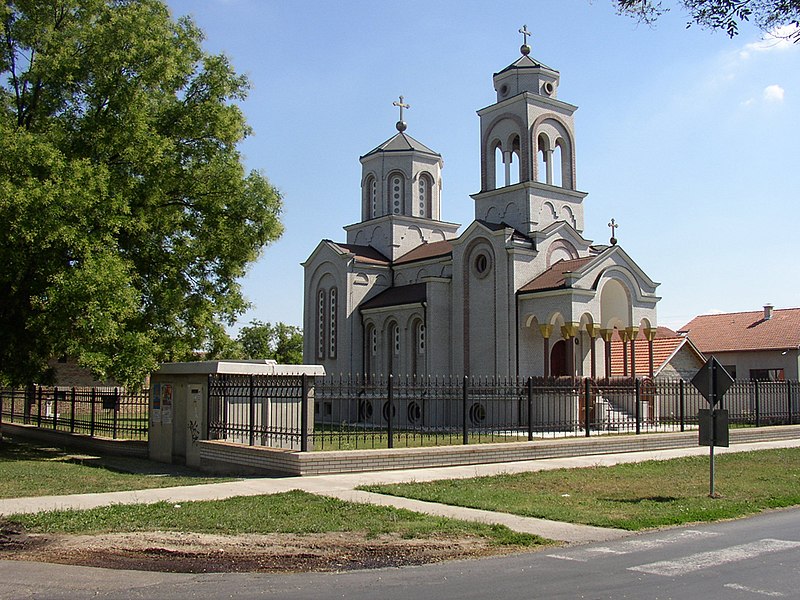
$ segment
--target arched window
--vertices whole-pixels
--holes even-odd
[[[426,174],[422,174],[419,178],[415,210],[416,215],[423,218],[431,218],[432,195],[433,191],[432,179]]]
[[[325,314],[326,312],[326,294],[324,289],[320,289],[318,292],[317,313],[317,359],[324,359],[325,355],[326,341],[325,342],[326,324]]]
[[[367,377],[371,377],[374,373],[375,367],[377,363],[378,341],[377,330],[375,326],[371,324],[369,324],[366,331],[365,340],[365,373]]]
[[[338,305],[337,288],[333,287],[329,293],[328,339],[329,345],[328,352],[329,358],[336,358],[337,334],[337,311]]]
[[[395,374],[400,362],[400,329],[398,324],[396,321],[392,321],[386,330],[388,334],[386,341],[388,345],[388,373]]]
[[[389,214],[403,214],[404,188],[404,178],[402,174],[398,173],[393,173],[389,179],[389,200],[390,204],[389,209]]]
[[[505,168],[502,147],[498,144],[495,149],[494,153],[495,157],[495,189],[499,189],[500,187],[504,187],[507,183],[505,180]]]
[[[416,350],[418,355],[424,355],[426,346],[425,337],[425,326],[422,321],[418,321],[416,327]]]
[[[537,172],[536,181],[542,183],[549,183],[548,178],[548,167],[549,151],[550,151],[548,139],[544,135],[540,135],[537,139]]]
[[[373,176],[369,176],[365,185],[365,194],[366,214],[368,219],[376,218],[378,214],[377,185],[377,179]]]
[[[553,185],[566,187],[562,173],[562,161],[563,153],[562,140],[557,140],[552,156]]]

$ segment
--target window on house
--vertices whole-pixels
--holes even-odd
[[[733,379],[737,379],[736,372],[736,365],[723,365],[723,367]]]
[[[333,287],[330,291],[329,296],[329,313],[328,322],[329,326],[328,330],[329,348],[329,358],[336,358],[337,332],[337,309],[338,307],[337,288]]]
[[[753,380],[782,381],[785,379],[784,374],[784,369],[780,368],[776,369],[750,369],[750,379]]]
[[[390,200],[391,204],[390,209],[392,214],[402,214],[403,207],[404,187],[404,181],[402,175],[398,174],[395,174],[390,177]]]

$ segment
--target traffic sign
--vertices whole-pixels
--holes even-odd
[[[731,376],[717,360],[713,355],[700,369],[694,377],[691,382],[711,405],[714,406],[719,402],[727,391],[733,385],[734,380]]]

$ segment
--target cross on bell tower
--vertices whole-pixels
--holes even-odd
[[[407,124],[403,120],[403,109],[409,109],[412,107],[404,102],[404,98],[401,94],[399,97],[399,102],[397,101],[393,102],[393,106],[399,107],[400,111],[400,116],[399,120],[396,124],[397,130],[402,133],[406,130]]]
[[[527,26],[523,24],[523,27],[519,31],[523,36],[523,44],[520,48],[521,53],[526,56],[530,53],[531,49],[527,42],[527,37],[532,34],[527,30]]]

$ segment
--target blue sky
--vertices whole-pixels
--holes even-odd
[[[241,145],[248,168],[261,170],[282,193],[285,205],[283,238],[265,250],[242,284],[253,307],[239,322],[240,326],[253,319],[302,325],[303,262],[322,238],[345,241],[343,226],[360,220],[360,156],[392,136],[398,115],[392,104],[401,93],[412,108],[405,113],[409,134],[444,156],[442,219],[468,225],[474,216],[471,194],[479,191],[479,124],[476,111],[494,102],[492,75],[518,58],[523,23],[531,33],[532,57],[560,71],[559,99],[579,106],[576,116],[577,183],[586,192],[584,237],[604,244],[609,240],[608,220],[616,218],[619,243],[660,286],[659,323],[676,328],[700,313],[758,310],[767,302],[779,308],[800,307],[800,46],[767,39],[756,29],[745,25],[737,39],[696,27],[686,28],[687,16],[676,8],[651,28],[615,14],[611,0],[508,0],[500,4],[467,0],[418,1],[167,0],[175,15],[190,14],[206,35],[205,49],[226,54],[251,81],[251,93],[242,107],[255,133]]]

